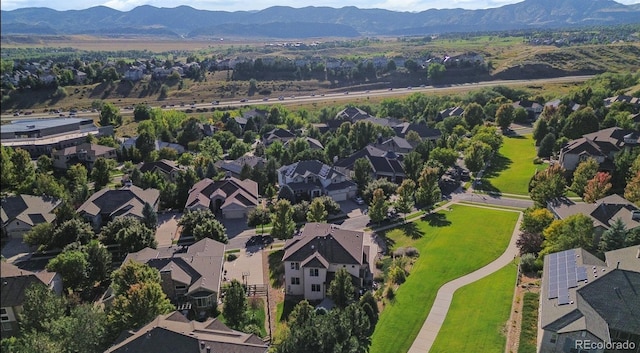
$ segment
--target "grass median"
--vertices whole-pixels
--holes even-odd
[[[390,230],[383,238],[391,249],[401,246],[413,246],[419,250],[420,256],[415,263],[406,282],[398,288],[394,304],[388,304],[381,314],[372,339],[371,353],[403,353],[408,351],[430,310],[438,290],[443,284],[478,269],[499,257],[506,248],[512,233],[518,215],[514,212],[478,208],[460,205],[453,205],[450,211],[442,211],[426,217],[425,219],[402,226],[400,231]]]
[[[442,327],[430,352],[488,352],[502,353],[505,349],[506,341],[506,324],[509,319],[516,281],[517,267],[516,263],[511,263],[498,271],[478,281],[463,287],[456,291],[450,308]]]

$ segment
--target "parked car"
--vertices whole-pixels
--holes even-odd
[[[355,203],[359,205],[363,205],[364,204],[364,200],[360,197],[356,197],[353,199]]]

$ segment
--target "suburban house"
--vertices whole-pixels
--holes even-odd
[[[143,352],[166,353],[174,352],[187,353],[216,353],[220,352],[237,353],[267,353],[270,347],[256,335],[233,330],[216,318],[210,318],[203,322],[188,320],[181,312],[176,311],[165,315],[161,315],[148,324],[136,331],[123,332],[114,345],[107,349],[104,353],[124,353]]]
[[[398,137],[405,138],[407,133],[410,131],[415,131],[424,140],[435,140],[439,139],[442,135],[441,131],[437,129],[429,128],[426,124],[422,124],[410,123],[406,122],[394,126],[393,129]]]
[[[624,149],[638,146],[640,137],[638,132],[630,130],[624,130],[617,127],[613,127],[592,133],[586,134],[581,138],[571,141],[560,150],[560,154],[559,161],[564,169],[568,171],[574,171],[579,163],[591,157],[597,160],[600,166],[600,170],[610,171],[614,170],[613,160],[615,155]]]
[[[336,201],[343,201],[355,196],[357,189],[356,183],[348,179],[346,175],[327,165],[317,160],[306,160],[287,165],[278,169],[278,182],[280,187],[287,185],[292,189],[297,198],[308,199],[312,199],[319,196],[326,195],[332,198]]]
[[[392,151],[386,151],[372,145],[367,145],[362,149],[354,153],[348,157],[335,163],[334,168],[346,175],[353,177],[355,160],[362,158],[367,160],[371,167],[371,174],[374,179],[386,178],[390,181],[397,183],[401,183],[406,176],[402,165],[398,159],[398,155]]]
[[[316,139],[309,137],[301,137],[299,138],[303,140],[310,146],[308,147],[312,150],[320,150],[324,149],[324,147],[321,142]],[[286,142],[285,141],[284,146],[287,147],[292,140],[290,140]]]
[[[515,109],[522,108],[527,112],[529,120],[535,120],[542,113],[544,106],[541,104],[533,101],[527,100],[517,101],[511,104]]]
[[[395,152],[397,154],[405,155],[414,150],[416,148],[404,138],[396,136],[393,137],[380,141],[374,145],[382,150]]]
[[[296,135],[292,132],[288,130],[280,128],[276,128],[264,134],[262,141],[265,146],[269,146],[276,141],[280,141],[283,144],[291,140],[296,138]]]
[[[169,299],[180,308],[186,310],[192,309],[199,317],[207,317],[209,311],[216,307],[222,280],[225,246],[224,244],[209,238],[205,238],[189,246],[174,246],[155,249],[148,247],[137,252],[128,254],[122,264],[132,261],[145,264],[160,271],[161,283],[163,290]]]
[[[110,221],[118,217],[128,216],[143,219],[143,211],[145,203],[150,204],[157,213],[160,195],[159,190],[151,188],[143,189],[132,185],[123,187],[119,189],[102,189],[90,196],[88,200],[79,207],[77,211],[81,216],[91,223],[94,229],[99,229]]]
[[[60,200],[45,196],[38,196],[19,194],[21,195],[9,196],[1,199],[0,204],[0,209],[3,234],[11,238],[19,238],[38,224],[43,223],[51,223],[55,221],[56,217],[54,212],[61,202]]]
[[[221,213],[224,219],[236,219],[246,217],[252,209],[256,208],[258,204],[258,186],[256,182],[249,179],[241,180],[231,176],[228,176],[222,180],[216,181],[206,178],[195,184],[190,190],[185,207],[186,210],[211,210],[215,213]]]
[[[617,102],[620,102],[627,103],[637,108],[640,107],[640,98],[631,96],[623,95],[619,95],[617,96],[609,97],[605,99],[604,98],[604,103],[605,107],[609,107],[613,104]]]
[[[543,331],[539,341],[538,352],[544,353],[559,352],[603,352],[604,349],[588,350],[580,347],[587,340],[598,343],[605,342],[613,343],[629,341],[634,344],[632,349],[623,350],[627,352],[640,352],[640,245],[604,253],[607,261],[603,261],[581,248],[573,249],[545,255],[541,288],[539,328]],[[608,351],[622,351],[613,349]]]
[[[54,167],[58,169],[66,169],[71,166],[77,164],[82,164],[88,168],[86,169],[91,169],[98,158],[113,159],[115,160],[117,157],[115,148],[94,144],[85,143],[78,145],[65,148],[61,150],[55,150],[51,153]]]
[[[0,264],[0,276],[2,281],[0,313],[1,321],[1,339],[18,334],[19,329],[18,320],[25,298],[25,291],[29,286],[37,284],[43,285],[50,289],[59,295],[62,293],[62,279],[60,275],[54,272],[43,271],[37,273],[21,269],[15,265],[2,261]]]
[[[266,161],[264,158],[252,155],[244,155],[235,160],[222,160],[215,162],[215,166],[220,170],[229,173],[234,177],[239,178],[242,170],[246,165],[252,169],[258,167],[262,167],[266,165]]]
[[[115,133],[112,126],[97,127],[94,123],[92,119],[70,118],[55,118],[53,119],[43,119],[12,121],[10,124],[3,124],[0,133],[0,139],[2,146],[23,149],[29,152],[32,157],[36,158],[42,155],[48,155],[54,150],[60,150],[85,142],[89,135],[97,137],[106,136],[111,136]]]
[[[594,203],[575,203],[569,199],[555,200],[548,203],[548,208],[554,215],[558,219],[563,219],[576,214],[583,214],[588,216],[593,220],[595,233],[599,235],[610,228],[613,223],[618,219],[622,220],[628,230],[633,229],[640,226],[640,209],[631,202],[616,194],[612,194],[598,200]]]
[[[184,153],[186,150],[182,145],[174,143],[167,142],[159,140],[155,140],[155,144],[154,148],[157,152],[163,148],[170,148],[176,150],[177,153],[180,154]],[[134,137],[122,138],[119,139],[120,143],[120,148],[125,149],[123,148],[130,149],[136,146],[137,136]]]
[[[354,122],[365,119],[371,117],[371,115],[363,110],[359,108],[355,107],[347,107],[341,111],[336,114],[335,119],[345,121]]]
[[[153,162],[145,162],[138,166],[141,173],[151,172],[154,173],[158,173],[163,176],[166,180],[170,181],[175,182],[181,170],[182,170],[178,164],[173,161],[165,159],[163,159]]]
[[[343,268],[349,272],[356,289],[361,288],[372,280],[370,265],[371,261],[369,245],[365,245],[363,232],[339,229],[336,225],[323,223],[307,223],[299,235],[287,240],[285,244],[283,260],[285,272],[285,294],[289,296],[300,296],[308,300],[321,300],[325,298],[329,287],[338,269]]]
[[[464,109],[458,106],[454,107],[451,107],[443,110],[438,113],[436,117],[435,121],[441,121],[445,119],[446,118],[454,116],[462,116],[464,112]]]

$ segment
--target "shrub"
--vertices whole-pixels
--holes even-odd
[[[520,265],[521,271],[525,273],[534,273],[538,271],[539,270],[536,257],[533,253],[527,253],[521,256]]]
[[[383,283],[384,281],[384,275],[380,274],[374,276],[373,281],[379,283]]]
[[[237,259],[237,255],[234,253],[229,253],[227,256],[227,261],[235,261],[233,260]]]
[[[391,286],[387,288],[386,294],[386,298],[391,301],[394,301],[395,299],[395,290]]]
[[[389,276],[392,282],[396,284],[401,284],[405,282],[406,280],[406,274],[403,268],[402,268],[398,266],[394,266],[390,269],[389,274]]]
[[[417,248],[413,247],[407,247],[405,251],[405,255],[411,257],[419,257],[420,254]]]
[[[539,157],[535,157],[533,160],[533,164],[542,164],[543,162],[543,160]]]
[[[384,263],[381,259],[377,259],[379,260],[376,260],[375,265],[376,269],[380,269],[379,270],[383,268],[384,264]]]

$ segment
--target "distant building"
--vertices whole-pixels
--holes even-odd
[[[596,159],[599,164],[599,170],[613,171],[615,169],[613,163],[615,155],[624,149],[639,146],[640,136],[638,132],[630,130],[624,130],[617,127],[613,127],[588,134],[583,135],[583,137],[571,141],[560,150],[559,161],[563,168],[569,171],[574,171],[579,163],[590,158]]]
[[[200,181],[193,186],[189,192],[188,198],[185,207],[186,210],[210,210],[216,213],[220,212],[225,219],[234,219],[247,217],[250,211],[258,206],[258,186],[256,182],[250,179],[240,180],[231,176],[229,176],[222,180],[216,181],[206,178]]]
[[[117,157],[115,148],[94,144],[84,143],[79,145],[68,147],[61,150],[56,150],[52,152],[53,166],[58,169],[66,169],[75,164],[82,164],[88,169],[92,169],[95,162],[98,158],[113,159],[114,161]]]
[[[239,178],[242,170],[245,165],[251,168],[251,169],[264,166],[266,164],[266,160],[261,157],[250,155],[242,156],[235,160],[221,160],[216,162],[215,166],[222,171],[231,173],[231,176]]]
[[[106,136],[112,136],[114,131],[112,126],[97,127],[94,123],[92,119],[70,118],[55,118],[53,119],[41,119],[14,121],[9,124],[2,125],[0,133],[2,146],[24,149],[30,153],[32,157],[36,158],[42,155],[48,155],[54,150],[59,150],[79,144],[84,143],[89,135],[97,137]]]
[[[287,185],[291,188],[298,199],[312,199],[319,196],[326,195],[332,198],[336,201],[343,201],[355,196],[357,189],[356,183],[348,179],[346,175],[327,165],[317,160],[305,160],[281,167],[278,171],[278,180],[280,187]]]

